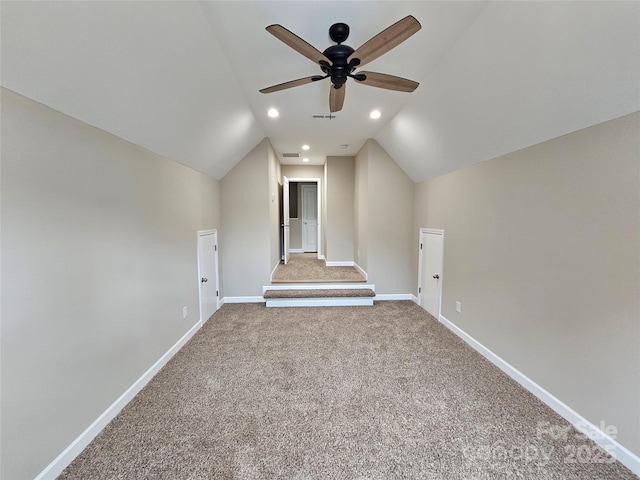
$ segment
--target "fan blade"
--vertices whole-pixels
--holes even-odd
[[[330,104],[330,112],[333,113],[341,110],[343,106],[345,96],[346,84],[343,84],[340,88],[336,88],[332,85],[330,89],[329,106]]]
[[[259,92],[265,94],[274,92],[298,86],[314,82],[315,81],[321,80],[326,77],[314,75],[315,76],[306,77],[286,82],[269,87],[259,90]]]
[[[413,92],[419,85],[419,83],[408,79],[391,75],[373,72],[358,72],[359,75],[365,75],[366,79],[361,81],[356,78],[354,79],[359,83],[380,88],[405,92]]]
[[[287,45],[311,60],[316,64],[320,64],[320,60],[326,62],[331,66],[331,61],[322,53],[310,44],[287,29],[278,24],[267,26],[266,30]]]
[[[400,44],[421,29],[421,25],[413,16],[409,15],[381,32],[369,40],[350,55],[347,62],[351,62],[355,59],[359,59],[360,62],[353,66],[361,66],[372,61]]]

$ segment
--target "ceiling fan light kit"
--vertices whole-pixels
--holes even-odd
[[[356,50],[345,44],[350,32],[349,26],[344,23],[333,24],[329,30],[330,39],[336,43],[321,52],[301,38],[278,24],[267,26],[266,30],[284,43],[319,65],[324,75],[315,75],[298,79],[261,89],[260,93],[270,93],[330,78],[331,84],[329,103],[331,113],[339,111],[343,108],[347,79],[352,78],[358,83],[379,88],[412,93],[418,86],[418,82],[391,75],[373,72],[355,72],[356,68],[368,63],[397,46],[422,28],[420,24],[413,16],[407,16],[373,37]]]

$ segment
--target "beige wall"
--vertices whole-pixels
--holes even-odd
[[[327,192],[325,229],[326,237],[325,244],[326,260],[331,261],[354,261],[354,238],[355,226],[354,207],[355,161],[353,157],[327,157],[325,167]]]
[[[369,281],[376,284],[376,294],[411,294],[414,257],[411,252],[416,248],[413,242],[412,228],[414,201],[414,183],[375,140],[368,140],[368,223],[367,270]]]
[[[354,223],[355,227],[354,236],[354,257],[356,264],[366,272],[368,268],[368,221],[369,217],[368,202],[369,195],[368,186],[369,142],[366,142],[357,154],[355,158],[354,167]]]
[[[273,240],[271,206],[271,192],[269,180],[269,156],[272,148],[268,140],[264,139],[221,180],[222,220],[224,228],[220,237],[220,254],[223,274],[223,297],[262,296],[262,286],[270,284],[270,279],[272,255],[271,244]]]
[[[1,353],[2,375],[2,479],[33,479],[121,395],[199,320],[196,242],[196,230],[220,227],[220,182],[2,88],[1,135],[2,298]],[[188,306],[189,318],[182,319],[182,306]]]
[[[281,165],[281,172],[282,176],[286,176],[289,178],[322,179],[324,176],[324,166],[320,165]]]
[[[637,455],[640,451],[640,187],[639,114],[634,114],[601,124],[416,185],[414,242],[419,226],[445,229],[442,315],[448,319],[597,426],[603,421],[618,428],[617,440]],[[455,313],[455,300],[462,302],[462,314]],[[415,291],[417,264],[413,274]]]
[[[281,258],[280,248],[281,240],[280,213],[281,208],[280,201],[279,185],[281,184],[281,166],[277,158],[277,155],[270,142],[268,143],[269,191],[269,207],[270,255],[270,271],[271,273],[280,262]]]
[[[411,293],[413,265],[412,246],[412,226],[414,202],[414,185],[411,180],[375,140],[369,138],[355,157],[355,189],[354,193],[355,213],[355,261],[368,275],[368,281],[376,285],[376,294],[397,294],[406,295]]]

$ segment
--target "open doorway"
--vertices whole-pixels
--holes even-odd
[[[285,176],[283,180],[283,187],[282,192],[283,218],[281,223],[283,240],[281,244],[283,249],[282,260],[286,265],[290,254],[305,253],[314,253],[318,259],[322,259],[322,236],[321,213],[322,209],[321,200],[321,178],[289,178]]]

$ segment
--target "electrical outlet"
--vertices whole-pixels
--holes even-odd
[[[188,315],[188,310],[187,306],[184,306],[182,311],[183,315],[183,319],[187,319]]]
[[[456,312],[461,313],[461,303],[460,301],[456,301]]]

